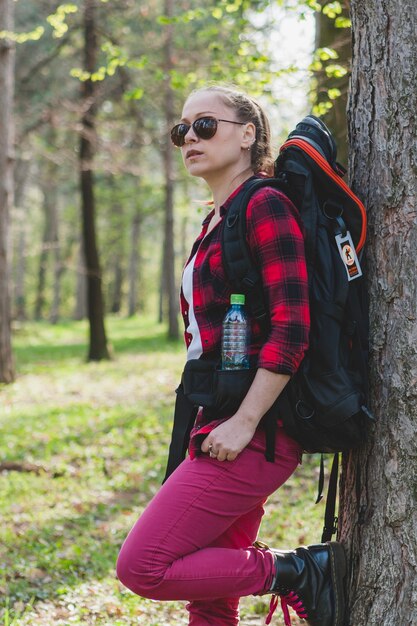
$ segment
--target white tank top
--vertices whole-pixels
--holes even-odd
[[[200,333],[197,321],[195,317],[193,299],[193,272],[196,256],[193,257],[184,269],[182,279],[182,287],[183,295],[189,307],[188,317],[189,323],[187,331],[192,337],[192,339],[187,350],[187,360],[194,359],[198,359],[201,355],[203,351]]]

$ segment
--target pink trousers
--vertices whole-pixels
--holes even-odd
[[[220,462],[204,454],[193,460],[186,459],[164,484],[145,510],[126,538],[118,557],[117,574],[121,582],[138,595],[157,600],[187,600],[191,626],[236,626],[239,622],[239,597],[264,592],[270,588],[274,574],[274,558],[271,552],[252,546],[257,536],[267,497],[283,484],[293,472],[301,459],[300,446],[278,428],[275,463],[267,462],[264,455],[264,432],[257,431],[252,441],[233,462]]]

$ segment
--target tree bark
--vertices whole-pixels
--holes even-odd
[[[61,293],[61,279],[64,269],[61,259],[61,248],[59,234],[59,206],[57,202],[53,208],[51,230],[53,268],[52,298],[50,314],[50,323],[55,324],[59,321],[60,315]]]
[[[0,39],[0,283],[1,287],[0,292],[0,382],[11,383],[14,379],[14,367],[11,343],[11,313],[10,290],[9,218],[11,208],[13,204],[13,166],[14,162],[13,145],[13,105],[14,83],[14,60],[15,54],[14,47],[11,41],[7,39]],[[14,26],[13,13],[13,0],[0,0],[0,30],[13,31]]]
[[[29,157],[24,159],[18,159],[15,166],[15,177],[14,188],[15,204],[14,211],[15,241],[13,253],[13,276],[14,298],[14,317],[19,321],[23,321],[27,318],[26,311],[25,284],[26,262],[26,244],[28,224],[27,216],[25,214],[24,200],[27,181],[29,176],[31,160]]]
[[[82,127],[80,143],[80,180],[82,207],[82,219],[84,250],[87,274],[87,303],[89,323],[89,343],[88,360],[100,360],[109,358],[109,354],[104,322],[104,307],[102,291],[102,279],[96,238],[95,217],[95,202],[93,164],[96,145],[96,135],[95,122],[97,110],[95,82],[89,79],[82,83],[83,116],[81,121]],[[95,72],[98,45],[95,18],[95,0],[85,0],[84,7],[84,70],[90,73]]]
[[[350,626],[411,626],[417,624],[417,537],[416,530],[417,508],[416,485],[417,430],[417,283],[416,277],[417,221],[416,217],[417,143],[415,117],[417,106],[417,39],[415,35],[417,4],[414,0],[352,0],[353,61],[349,109],[349,127],[351,151],[350,171],[353,188],[360,195],[369,211],[367,258],[370,297],[371,353],[371,403],[377,420],[374,435],[363,448],[346,456],[342,475],[339,536],[346,546],[350,557],[349,588]]]
[[[178,320],[178,299],[175,272],[174,227],[174,177],[173,148],[169,136],[169,129],[173,126],[174,102],[174,96],[171,84],[170,72],[173,67],[172,55],[173,51],[173,24],[168,24],[166,28],[165,57],[165,69],[166,73],[165,90],[165,112],[166,128],[163,161],[164,159],[165,189],[165,214],[163,260],[163,273],[166,290],[165,296],[168,310],[168,338],[177,340],[179,335]],[[165,14],[168,18],[173,16],[173,0],[165,0]]]
[[[50,283],[52,287],[52,299],[49,318],[52,323],[56,323],[59,315],[59,286],[62,270],[60,260],[60,252],[58,232],[59,227],[58,206],[58,166],[54,161],[50,150],[50,156],[42,167],[40,187],[43,193],[44,223],[42,246],[39,264],[37,293],[34,317],[38,320],[44,318],[44,312],[47,302],[46,291],[49,272],[51,268],[53,279]],[[49,148],[56,145],[56,133],[52,127],[47,134],[47,142]]]
[[[73,320],[81,321],[87,317],[87,289],[86,272],[85,259],[82,240],[81,240],[78,247],[77,272],[76,283],[75,306],[73,316]]]
[[[35,302],[34,319],[39,320],[43,318],[46,302],[46,297],[45,293],[48,264],[52,243],[51,239],[52,231],[52,208],[56,201],[56,189],[54,189],[54,179],[47,175],[46,180],[41,183],[43,195],[43,202],[44,222],[42,240],[42,247],[39,260],[37,292]]]
[[[113,276],[113,285],[110,312],[116,314],[120,313],[122,305],[123,280],[124,274],[122,266],[122,259],[120,253],[117,253],[114,259]]]
[[[140,254],[139,250],[141,230],[141,216],[139,208],[137,208],[133,217],[131,231],[131,245],[129,261],[128,276],[129,289],[128,294],[128,316],[131,317],[136,313],[139,305],[138,292],[140,277]]]

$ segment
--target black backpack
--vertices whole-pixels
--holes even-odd
[[[336,161],[336,144],[329,130],[321,120],[309,114],[300,122],[282,146],[275,164],[275,177],[271,179],[252,179],[245,184],[228,209],[222,235],[222,251],[225,270],[234,292],[245,294],[250,314],[256,318],[267,333],[269,320],[264,300],[260,273],[254,264],[246,240],[246,211],[249,199],[257,189],[265,186],[278,188],[290,199],[299,211],[305,230],[305,244],[309,283],[311,324],[309,348],[297,372],[290,381],[275,404],[287,433],[300,443],[306,452],[336,453],[329,490],[325,529],[323,540],[328,540],[333,531],[338,467],[338,453],[352,449],[364,441],[373,418],[366,405],[368,386],[367,366],[368,334],[366,294],[360,261],[366,236],[366,212],[364,206],[342,179],[345,171]],[[272,411],[268,417],[271,423],[265,425],[268,439],[272,437],[276,414]]]

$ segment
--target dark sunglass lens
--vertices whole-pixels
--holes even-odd
[[[215,134],[217,130],[217,120],[213,118],[207,118],[202,118],[198,119],[194,122],[193,127],[196,133],[200,138],[204,139],[208,139],[212,138]]]
[[[185,124],[178,124],[172,128],[171,133],[171,140],[175,146],[180,147],[184,145],[185,141],[185,136],[189,130],[190,126]]]

